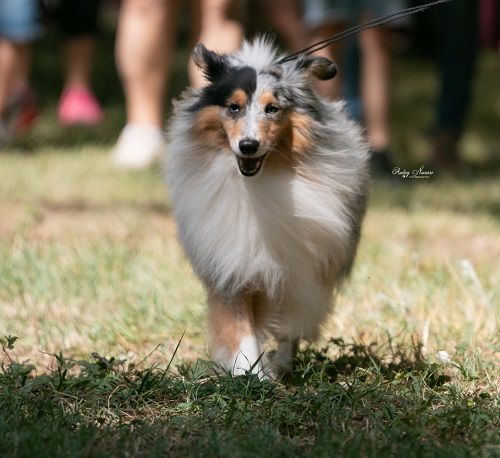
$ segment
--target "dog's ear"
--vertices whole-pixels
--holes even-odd
[[[202,43],[196,45],[193,51],[192,56],[194,62],[202,71],[208,81],[213,82],[226,73],[229,66],[225,55],[208,50]]]
[[[306,71],[318,79],[323,80],[327,80],[331,79],[335,77],[338,71],[335,62],[323,57],[313,57],[305,56],[298,59],[297,64],[297,68]]]

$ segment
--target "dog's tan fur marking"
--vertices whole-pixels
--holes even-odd
[[[279,121],[272,119],[265,119],[259,122],[259,138],[267,140],[269,144],[274,145],[276,142],[282,128],[281,124]]]
[[[289,116],[289,121],[292,127],[292,136],[291,143],[293,151],[297,154],[302,155],[306,153],[312,146],[311,123],[309,116],[300,113],[292,112]]]
[[[268,105],[269,104],[278,105],[278,102],[275,96],[270,92],[264,92],[260,95],[259,99],[259,103],[264,107]]]
[[[196,121],[194,124],[195,133],[198,139],[199,138],[206,144],[212,147],[218,147],[222,148],[228,146],[227,138],[221,120],[220,111],[220,107],[214,106],[209,106],[199,111],[196,116]]]
[[[310,131],[311,121],[308,116],[300,113],[292,112],[286,116],[280,124],[277,134],[279,136],[275,148],[270,153],[265,165],[267,167],[296,167],[307,152],[312,146],[312,136]]]
[[[253,312],[254,328],[258,330],[266,329],[267,320],[269,319],[270,311],[269,304],[267,299],[264,293],[258,291],[253,293],[252,298],[252,308]]]
[[[240,138],[242,134],[244,127],[244,117],[239,117],[234,119],[226,115],[222,120],[222,124],[227,136],[229,139],[236,138]],[[236,104],[243,108],[247,104],[248,100],[247,94],[241,89],[236,89],[227,100],[227,105]]]
[[[223,119],[222,123],[225,131],[229,139],[237,138],[237,139],[241,138],[244,127],[244,117],[240,118],[234,119],[228,117],[228,118]]]
[[[240,89],[236,89],[231,95],[228,99],[228,101],[227,105],[234,103],[235,104],[240,105],[238,106],[243,107],[247,104],[248,99],[247,95],[244,90]]]
[[[209,306],[208,315],[208,341],[210,352],[223,348],[231,354],[235,353],[238,349],[242,338],[254,334],[254,322],[252,304],[252,300],[250,295],[241,295],[229,303],[216,294],[212,292],[208,294],[208,302]]]

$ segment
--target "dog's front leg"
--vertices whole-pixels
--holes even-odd
[[[243,294],[230,300],[224,299],[216,294],[209,293],[208,302],[209,307],[208,314],[208,340],[210,353],[213,360],[235,375],[241,375],[249,371],[263,376],[260,350],[255,332],[252,302],[251,296]]]
[[[278,340],[277,349],[272,357],[271,362],[274,372],[277,377],[288,378],[292,376],[293,372],[293,360],[297,352],[298,346],[298,339],[292,339],[290,340]]]

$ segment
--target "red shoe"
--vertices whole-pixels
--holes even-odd
[[[16,91],[5,109],[0,121],[0,146],[6,144],[14,138],[26,134],[33,126],[36,122],[38,117],[38,112],[33,91],[28,87],[22,87]]]

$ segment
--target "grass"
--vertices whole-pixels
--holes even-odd
[[[498,407],[487,390],[471,389],[466,384],[474,378],[464,366],[456,365],[448,370],[423,360],[418,349],[412,354],[400,349],[390,348],[392,362],[384,362],[374,346],[348,345],[338,338],[321,350],[307,350],[300,355],[294,379],[287,386],[260,380],[254,376],[233,377],[208,375],[209,363],[184,364],[175,372],[153,366],[141,370],[128,363],[95,355],[93,361],[75,361],[56,356],[57,367],[50,374],[27,377],[34,368],[24,365],[12,364],[4,366],[0,381],[2,388],[0,406],[4,414],[0,420],[0,452],[8,456],[265,456],[458,456],[493,456],[498,438],[495,422]],[[449,383],[459,372],[462,382]],[[329,352],[333,350],[336,356],[332,360]],[[77,375],[70,375],[77,366]]]
[[[175,229],[160,169],[135,174],[114,169],[108,155],[123,118],[119,92],[107,94],[109,117],[97,131],[59,130],[54,121],[53,102],[58,90],[42,76],[56,64],[49,59],[34,68],[45,108],[35,132],[0,154],[0,337],[0,456],[367,456],[500,456],[498,329],[500,226],[500,187],[495,159],[500,142],[496,124],[500,115],[500,94],[496,80],[500,67],[492,54],[481,59],[470,126],[463,145],[470,168],[459,176],[437,175],[429,181],[375,182],[358,257],[351,281],[340,295],[334,314],[325,326],[324,339],[315,346],[301,349],[294,378],[288,383],[261,381],[252,376],[214,375],[204,347],[204,293],[175,239]],[[432,119],[432,99],[436,81],[429,65],[407,58],[396,67],[394,109],[394,143],[401,166],[412,167],[425,161],[428,145],[423,134]]]

